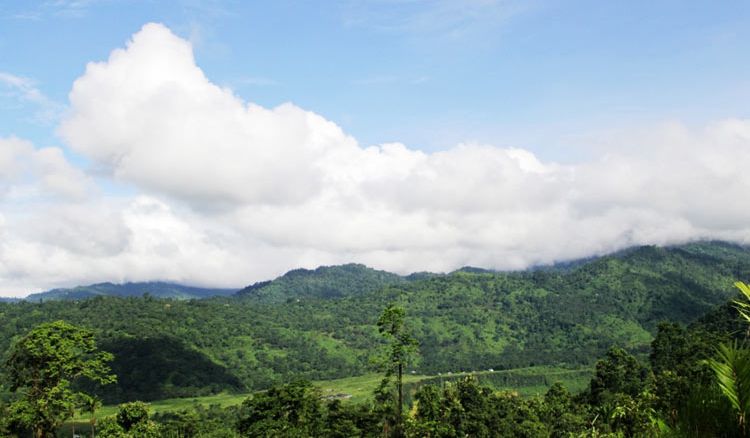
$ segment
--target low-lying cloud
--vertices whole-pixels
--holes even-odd
[[[59,149],[38,149],[18,139],[0,140],[0,213],[0,293],[26,294],[34,289],[107,280],[119,281],[161,279],[217,286],[240,286],[296,268],[355,261],[398,272],[451,270],[466,264],[508,270],[611,251],[630,245],[676,243],[694,239],[714,238],[750,242],[750,209],[743,204],[750,181],[750,120],[723,120],[695,130],[674,122],[624,136],[588,162],[570,165],[545,162],[527,150],[482,144],[461,144],[449,150],[427,153],[396,143],[364,147],[333,122],[289,103],[270,109],[244,101],[231,91],[213,84],[196,64],[190,44],[160,24],[148,24],[106,61],[89,64],[70,92],[70,107],[57,132],[71,150],[88,159],[101,177],[135,189],[136,195],[114,195],[96,187],[89,176],[67,162]],[[33,163],[33,171],[16,171],[21,161]]]

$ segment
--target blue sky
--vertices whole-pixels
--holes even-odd
[[[464,265],[513,269],[600,254],[638,244],[671,244],[706,238],[750,244],[750,211],[742,203],[750,186],[750,3],[744,1],[543,1],[459,0],[201,1],[52,0],[0,2],[0,295],[22,295],[48,288],[106,281],[164,280],[197,285],[240,287],[300,267],[356,262],[397,272],[448,271]]]
[[[473,140],[526,147],[556,160],[565,160],[582,132],[674,118],[696,123],[728,116],[747,117],[750,94],[750,6],[747,2],[675,1],[430,1],[426,0],[336,1],[317,2],[305,1],[80,1],[9,1],[0,6],[0,70],[32,80],[47,97],[64,105],[72,84],[89,61],[102,60],[146,22],[160,22],[194,43],[197,62],[214,82],[233,88],[240,96],[268,107],[290,101],[335,121],[365,145],[398,140],[420,150],[445,149],[460,141]],[[4,98],[0,132],[32,138],[46,144],[58,144],[50,127],[31,122],[36,107]]]

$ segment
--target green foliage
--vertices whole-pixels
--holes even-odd
[[[0,436],[10,436],[10,412],[7,406],[0,400]]]
[[[345,265],[320,267],[314,270],[300,269],[293,270],[274,280],[256,283],[238,292],[237,295],[247,299],[265,303],[280,303],[311,299],[334,299],[374,292],[388,286],[407,282],[409,279],[388,272],[376,270],[359,264],[347,264]]]
[[[688,329],[674,323],[663,323],[659,325],[657,335],[652,343],[650,362],[654,378],[655,407],[666,420],[669,426],[673,427],[688,420],[685,416],[687,409],[687,403],[696,397],[691,393],[705,394],[707,388],[714,384],[714,375],[705,361],[715,353],[715,347],[722,338],[716,334],[711,333],[698,326]]]
[[[715,373],[709,365],[709,359],[715,356],[717,346],[738,334],[739,313],[730,305],[722,305],[698,320],[686,328],[674,323],[665,323],[660,325],[658,334],[652,344],[650,359],[652,370],[654,374],[653,393],[653,407],[664,421],[663,428],[669,429],[671,436],[701,437],[712,436],[733,437],[743,435],[737,425],[737,417],[728,399],[724,397],[716,381]]]
[[[746,369],[750,364],[750,353],[736,340],[743,338],[747,330],[745,325],[740,323],[742,306],[738,306],[736,299],[733,305],[721,305],[686,328],[674,323],[660,324],[658,333],[652,344],[650,359],[653,375],[653,384],[648,386],[638,399],[629,400],[619,399],[620,407],[610,412],[618,414],[619,428],[626,430],[633,424],[648,425],[646,419],[651,418],[652,428],[656,425],[663,436],[703,437],[708,436],[747,437],[745,422],[748,404],[747,397],[750,372]],[[639,404],[643,405],[634,410],[649,415],[631,415],[626,424],[621,421],[628,418],[627,413]],[[610,418],[610,424],[615,425],[614,418]]]
[[[95,331],[101,345],[117,357],[111,365],[120,378],[117,384],[95,392],[108,403],[214,394],[223,391],[237,392],[266,388],[296,378],[319,380],[373,373],[370,355],[385,344],[377,329],[377,316],[388,303],[394,302],[408,311],[411,334],[420,344],[420,362],[404,372],[426,374],[493,369],[498,370],[540,365],[589,366],[613,344],[644,355],[660,320],[689,323],[732,296],[736,271],[750,272],[750,251],[741,247],[706,242],[670,248],[643,247],[559,269],[516,273],[460,272],[441,276],[419,275],[407,279],[357,266],[331,267],[313,271],[295,271],[260,288],[279,288],[266,297],[259,288],[243,297],[180,301],[133,298],[98,297],[82,301],[0,304],[0,351],[7,351],[12,341],[40,323],[63,319]]]
[[[99,424],[97,432],[97,436],[100,438],[126,438],[126,434],[123,428],[117,423],[115,419],[110,417],[102,420]]]
[[[324,435],[328,437],[345,438],[347,437],[360,436],[362,432],[358,426],[356,412],[346,406],[339,400],[335,400],[328,404],[327,409],[328,413],[327,418],[327,426]]]
[[[740,346],[736,340],[730,344],[721,344],[717,349],[716,357],[709,359],[707,363],[715,373],[718,385],[724,395],[729,401],[737,416],[737,423],[743,436],[747,430],[746,423],[747,416],[750,411],[750,349],[744,345]],[[735,284],[744,298],[733,302],[740,315],[746,322],[750,323],[750,287],[740,281]]]
[[[488,388],[478,386],[474,379],[467,378],[455,383],[450,383],[441,388],[434,386],[427,386],[420,388],[415,396],[417,402],[407,422],[407,435],[414,437],[462,437],[466,436],[477,437],[550,437],[550,429],[541,421],[542,405],[537,399],[525,399],[509,392],[496,393]]]
[[[559,383],[555,383],[549,389],[544,396],[543,403],[540,414],[540,420],[550,429],[550,437],[555,438],[561,438],[566,437],[578,431],[584,430],[586,425],[585,418],[585,410],[575,402],[573,398],[565,386]]]
[[[145,402],[136,401],[122,404],[119,406],[119,410],[116,417],[118,425],[120,425],[125,431],[129,431],[136,425],[149,420],[148,406]]]
[[[100,424],[97,436],[101,438],[159,438],[163,436],[161,427],[149,418],[149,408],[147,404],[142,402],[123,403],[119,407],[115,418],[105,418]]]
[[[206,407],[200,405],[178,411],[153,415],[153,420],[158,423],[163,436],[226,438],[241,436],[302,436],[349,437],[378,435],[379,423],[369,404],[343,403],[339,400],[325,401],[318,390],[306,382],[301,381],[283,385],[277,385],[265,392],[257,393],[243,402],[242,406],[223,408],[217,405]]]
[[[72,389],[71,384],[82,377],[103,384],[114,382],[115,378],[110,372],[107,363],[112,360],[112,354],[98,350],[92,332],[61,321],[57,321],[40,325],[14,344],[5,363],[10,390],[19,393],[19,398],[11,404],[9,417],[13,423],[21,427],[32,429],[36,437],[43,437],[50,434],[67,419],[72,417],[75,411],[88,395]]]
[[[592,378],[587,396],[588,401],[594,414],[601,419],[604,426],[614,432],[621,433],[626,437],[643,436],[658,436],[662,427],[667,425],[660,418],[656,409],[657,399],[651,390],[654,384],[653,376],[645,365],[641,364],[638,359],[619,348],[613,347],[607,353],[605,357],[597,362],[595,376]]]
[[[620,393],[635,399],[648,385],[649,370],[633,356],[620,348],[613,347],[607,352],[606,357],[597,362],[595,376],[591,381],[589,390],[591,405],[604,405],[608,403]]]
[[[243,402],[239,414],[237,428],[241,436],[246,437],[277,436],[282,437],[303,437],[322,436],[324,430],[323,411],[318,393],[311,383],[304,381],[299,381],[278,387],[274,387],[265,392],[259,393]]]
[[[661,324],[653,344],[650,359],[655,377],[633,356],[621,349],[612,348],[599,363],[586,395],[573,396],[560,384],[553,384],[543,397],[521,397],[511,392],[499,392],[480,386],[476,378],[469,377],[439,385],[428,384],[417,387],[403,433],[409,437],[455,437],[462,436],[493,437],[530,436],[534,437],[607,436],[631,437],[680,436],[700,437],[711,436],[740,436],[729,402],[713,386],[703,387],[708,370],[701,360],[717,337],[698,324],[686,329],[676,324]],[[335,400],[325,404],[320,393],[307,382],[274,387],[249,399],[237,413],[216,407],[210,414],[196,410],[160,417],[160,432],[165,436],[213,436],[230,437],[237,433],[243,436],[377,436],[394,432],[393,428],[384,430],[380,420],[381,412],[367,404],[350,404]],[[673,376],[680,379],[693,376],[685,391],[657,393],[660,377]],[[400,332],[404,326],[403,312],[394,311],[380,321],[384,331]],[[671,422],[659,414],[676,410],[676,415]],[[239,426],[234,433],[221,425],[232,424]],[[202,423],[215,425],[200,429]]]
[[[750,286],[742,282],[738,281],[739,282],[735,282],[735,287],[739,290],[743,297],[743,299],[734,301],[735,306],[737,307],[740,314],[746,321],[750,323]]]
[[[192,409],[155,415],[152,419],[160,425],[163,436],[187,438],[233,438],[239,436],[234,428],[237,418],[236,409],[224,409],[217,405],[206,407],[199,405]]]
[[[623,433],[625,437],[655,437],[660,435],[662,423],[653,407],[653,396],[647,390],[634,397],[624,393],[615,393],[606,408],[609,408],[609,424],[613,430]]]
[[[710,385],[706,386],[697,385],[691,388],[687,396],[675,409],[678,409],[675,423],[673,427],[678,436],[699,438],[708,437],[739,437],[743,436],[737,426],[737,417],[727,398],[723,395],[717,384],[712,381]]]
[[[206,395],[221,390],[239,391],[245,389],[241,381],[228,370],[205,355],[186,345],[184,341],[176,338],[154,334],[150,337],[145,339],[122,337],[102,342],[102,347],[117,354],[110,366],[122,384],[109,386],[98,391],[99,395],[108,403],[124,400],[134,400],[138,399],[148,401],[171,398]]]

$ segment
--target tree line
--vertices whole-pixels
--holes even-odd
[[[48,437],[77,411],[91,412],[90,433],[100,437],[462,437],[571,437],[709,436],[748,437],[747,415],[750,411],[750,351],[744,341],[750,325],[750,287],[737,282],[740,298],[720,307],[689,326],[666,322],[659,324],[646,361],[619,347],[612,347],[597,361],[593,377],[585,391],[573,395],[561,384],[553,384],[542,396],[522,397],[512,391],[498,391],[482,386],[471,376],[453,382],[418,386],[408,402],[404,398],[403,371],[418,358],[419,347],[403,307],[387,304],[376,323],[384,344],[379,365],[384,377],[371,400],[363,404],[324,399],[317,387],[305,380],[290,381],[251,395],[240,406],[225,408],[215,406],[150,416],[145,402],[121,403],[116,416],[96,421],[97,400],[78,386],[80,380],[107,385],[116,379],[109,366],[113,355],[98,349],[91,330],[60,321],[40,325],[14,343],[5,361],[8,389],[14,393],[13,398],[0,406],[0,436]]]

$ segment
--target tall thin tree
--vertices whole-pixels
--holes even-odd
[[[403,406],[404,402],[403,391],[403,379],[404,369],[417,352],[418,343],[409,333],[405,326],[405,313],[404,309],[393,304],[389,304],[382,313],[377,323],[379,331],[388,341],[387,356],[385,360],[385,376],[378,390],[380,400],[384,402],[388,400],[389,389],[393,375],[396,374],[396,392],[397,398],[393,412],[393,431],[388,433],[388,420],[386,420],[385,433],[398,437],[404,436],[403,419]]]

